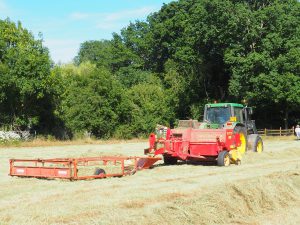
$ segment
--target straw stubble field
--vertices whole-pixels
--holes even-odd
[[[275,140],[271,139],[265,141],[265,152],[260,155],[253,153],[248,153],[240,166],[233,165],[227,168],[210,165],[196,165],[183,163],[172,166],[163,166],[160,160],[153,169],[141,171],[132,176],[98,180],[69,182],[71,181],[13,178],[8,176],[8,158],[46,158],[92,156],[103,155],[142,155],[147,143],[143,142],[136,143],[66,146],[52,147],[4,148],[0,149],[0,225],[13,224],[17,225],[28,224],[32,225],[43,224],[160,224],[300,224],[300,142],[291,139]]]

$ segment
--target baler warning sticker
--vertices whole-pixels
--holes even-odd
[[[19,174],[24,174],[25,172],[25,170],[23,169],[16,169],[16,173]]]
[[[58,175],[65,176],[67,175],[67,171],[61,170],[59,170],[58,173]]]

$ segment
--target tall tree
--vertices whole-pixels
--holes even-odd
[[[59,115],[65,123],[67,127],[73,134],[77,132],[81,133],[85,131],[89,132],[98,137],[108,137],[112,136],[117,126],[123,122],[124,117],[121,117],[122,113],[122,107],[126,107],[122,103],[124,96],[122,86],[108,70],[95,68],[91,64],[86,65],[82,64],[77,68],[70,69],[69,67],[62,68],[62,75],[64,78],[64,90],[61,96],[61,103],[59,111]],[[88,68],[86,67],[92,66],[89,70],[84,69],[85,73],[81,73],[83,67]]]
[[[95,64],[100,67],[102,66],[105,67],[109,68],[110,64],[113,59],[111,51],[111,42],[107,40],[103,40],[101,41],[87,41],[81,44],[80,47],[78,54],[74,59],[76,64],[78,65],[83,62],[89,61],[94,64]]]
[[[51,64],[48,51],[42,44],[42,39],[36,40],[29,31],[22,27],[21,23],[16,24],[8,20],[0,20],[0,77],[1,81],[0,88],[0,121],[4,124],[10,125],[16,128],[23,128],[34,125],[45,123],[52,109],[51,97],[53,93],[52,84],[52,79],[50,73],[50,68]],[[50,110],[48,113],[46,109]]]
[[[295,111],[300,111],[300,103],[299,94],[300,86],[299,82],[300,76],[300,4],[297,0],[277,1],[263,1],[259,4],[258,1],[245,2],[244,5],[248,6],[252,11],[252,16],[248,17],[250,21],[247,31],[252,34],[247,42],[241,38],[236,45],[229,47],[225,56],[226,61],[231,67],[232,76],[229,89],[231,94],[239,99],[246,98],[254,105],[258,105],[262,109],[270,106],[283,108],[283,113],[282,118],[284,118],[285,126],[287,129],[289,120],[289,113]]]

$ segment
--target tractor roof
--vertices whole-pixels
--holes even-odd
[[[215,103],[211,104],[206,104],[206,106],[211,107],[223,107],[230,106],[243,108],[244,106],[242,104],[234,103]]]

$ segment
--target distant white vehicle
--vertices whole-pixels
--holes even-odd
[[[298,124],[295,129],[295,134],[296,132],[297,139],[300,139],[300,127]]]

